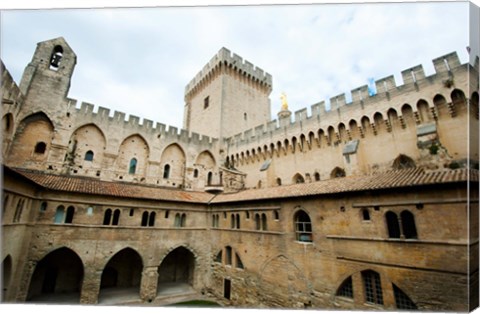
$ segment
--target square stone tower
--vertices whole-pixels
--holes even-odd
[[[185,92],[184,129],[204,135],[216,138],[227,138],[270,121],[270,102],[269,98],[272,88],[272,76],[235,54],[231,53],[228,49],[222,48],[186,87]]]

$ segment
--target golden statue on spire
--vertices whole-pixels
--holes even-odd
[[[280,98],[282,101],[281,111],[288,111],[288,105],[287,98],[285,93],[282,93],[280,97]]]

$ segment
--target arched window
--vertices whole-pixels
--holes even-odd
[[[234,214],[231,214],[231,229],[234,229],[236,224],[235,219],[235,218]]]
[[[261,217],[261,229],[265,231],[267,230],[267,218],[265,213],[263,213]]]
[[[212,215],[212,228],[216,228],[217,227],[216,222],[216,216],[218,215]]]
[[[112,214],[112,210],[111,209],[107,209],[104,214],[103,226],[104,225],[110,225],[111,218]]]
[[[49,68],[52,70],[57,71],[60,65],[62,57],[63,57],[63,49],[60,45],[56,45],[53,50],[51,55]]]
[[[256,230],[260,230],[261,229],[261,225],[260,216],[259,214],[255,214],[255,228]]]
[[[392,284],[397,309],[414,310],[418,309],[415,303],[400,289],[394,284]]]
[[[64,206],[61,205],[57,207],[54,220],[54,223],[59,224],[64,222],[65,211]]]
[[[239,229],[240,229],[240,215],[238,214],[236,214],[236,228]]]
[[[331,173],[330,177],[333,178],[345,177],[346,175],[345,171],[344,170],[344,169],[337,167],[333,169]]]
[[[44,154],[46,150],[46,143],[44,142],[39,142],[35,145],[34,152],[34,153],[39,154]]]
[[[120,213],[121,213],[119,209],[116,209],[113,214],[112,225],[118,225],[119,223]]]
[[[198,177],[198,169],[194,169],[193,175],[195,179],[196,178]]]
[[[393,164],[393,168],[397,170],[405,169],[410,168],[416,168],[415,163],[412,158],[402,154],[401,154],[394,160]]]
[[[412,213],[407,210],[404,210],[400,215],[403,233],[406,239],[417,238],[417,234],[414,217]]]
[[[42,202],[40,206],[40,212],[45,212],[47,209],[47,202]]]
[[[302,175],[297,173],[293,178],[293,183],[295,184],[304,183],[305,181]]]
[[[370,270],[361,272],[364,286],[365,297],[365,301],[368,303],[378,304],[383,305],[383,297],[380,278],[380,275],[376,272]]]
[[[335,295],[354,299],[353,298],[353,290],[352,277],[350,276],[346,279],[345,279],[341,285],[337,290],[337,294]]]
[[[149,216],[148,226],[153,227],[155,225],[155,221],[156,213],[152,211]]]
[[[149,215],[147,211],[144,211],[142,214],[141,226],[147,226],[148,224],[148,219]]]
[[[228,265],[232,265],[232,248],[229,246],[227,246],[226,249],[226,259],[225,264]]]
[[[295,224],[296,240],[300,242],[311,242],[313,241],[312,236],[312,227],[310,218],[308,214],[302,210],[300,210],[295,214],[294,218]]]
[[[315,171],[314,176],[315,181],[320,181],[320,175],[317,171],[316,173]]]
[[[93,161],[94,155],[93,151],[89,150],[90,151],[87,151],[85,155],[84,160],[89,161]]]
[[[277,178],[276,181],[277,185],[280,186],[282,185],[282,181],[281,178]]]
[[[136,170],[137,163],[137,159],[136,158],[132,158],[130,161],[129,168],[129,174],[135,174]]]
[[[181,218],[180,214],[177,213],[175,216],[174,225],[176,227],[181,227]]]
[[[216,256],[214,261],[220,263],[222,263],[222,250],[220,250]]]
[[[207,184],[209,187],[212,183],[212,176],[213,176],[212,172],[208,172],[207,179]]]
[[[397,214],[394,213],[389,211],[385,214],[387,224],[388,234],[390,238],[400,238],[400,230],[398,218]]]
[[[73,222],[73,219],[75,210],[73,206],[69,206],[67,209],[65,220],[65,223],[69,223],[69,224]]]
[[[187,226],[186,225],[186,214],[182,214],[181,218],[181,222],[180,226],[183,227]]]
[[[164,179],[168,179],[170,176],[170,166],[171,165],[167,164],[164,166],[163,177]]]

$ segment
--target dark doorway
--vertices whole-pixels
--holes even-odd
[[[224,296],[226,299],[230,299],[231,293],[231,280],[228,279],[224,279]]]
[[[168,254],[163,260],[158,270],[159,275],[158,280],[159,286],[163,283],[186,283],[193,286],[194,261],[195,259],[193,253],[187,249],[183,247],[179,247]]]

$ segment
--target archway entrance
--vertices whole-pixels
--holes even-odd
[[[46,255],[43,259],[39,261],[32,276],[27,297],[27,301],[47,303],[60,303],[67,304],[78,303],[80,299],[80,294],[84,271],[83,263],[77,254],[68,248],[60,248]]]
[[[163,260],[158,269],[158,285],[157,294],[160,295],[185,293],[192,292],[195,262],[195,258],[192,252],[184,247],[179,247],[168,254]]]
[[[12,268],[12,260],[10,255],[8,255],[2,262],[2,283],[1,285],[2,289],[1,298],[1,302],[3,302],[7,301],[7,295],[10,283],[11,274]]]
[[[143,263],[141,257],[134,249],[126,248],[115,254],[109,261],[102,272],[99,299],[99,303],[106,303],[117,304],[127,301],[139,299],[139,290],[143,267]]]

